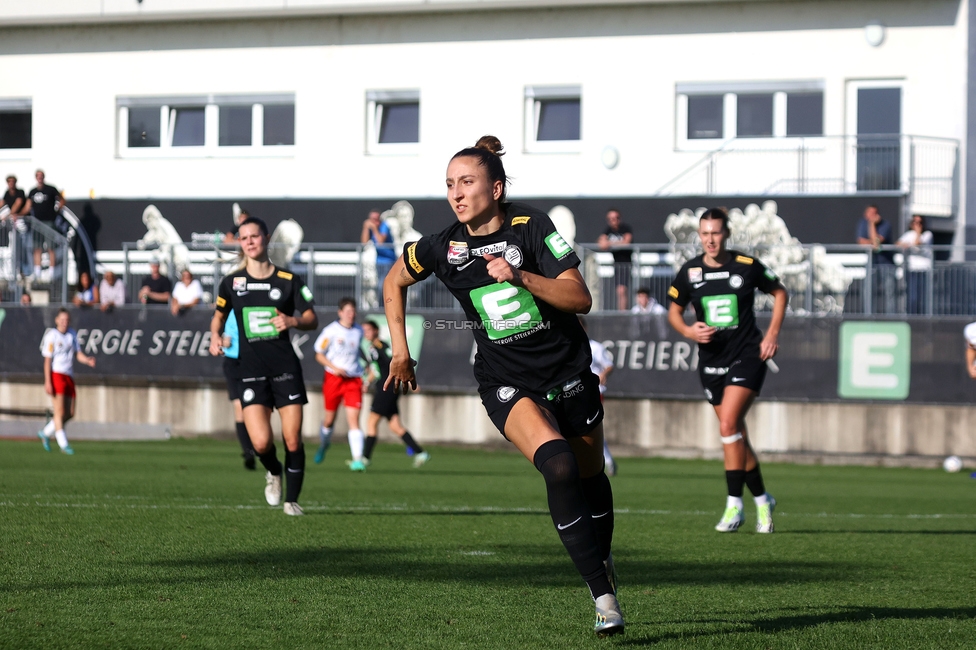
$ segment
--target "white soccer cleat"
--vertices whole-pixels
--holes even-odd
[[[414,455],[413,466],[415,468],[421,467],[427,463],[430,459],[430,454],[425,451]]]
[[[744,523],[745,519],[744,514],[739,508],[732,506],[727,507],[720,522],[715,526],[715,530],[721,532],[736,532],[740,526]]]
[[[303,516],[304,512],[297,502],[285,502],[283,509],[285,514],[291,516]]]
[[[594,627],[594,631],[599,638],[604,638],[623,633],[625,623],[616,597],[612,594],[605,594],[597,599],[595,604],[596,608],[596,621]]]
[[[757,506],[757,516],[756,533],[774,533],[774,526],[772,517],[772,513],[776,505],[776,501],[772,496],[767,493],[768,499],[768,503],[763,505]]]
[[[282,489],[282,476],[273,476],[270,472],[266,472],[266,482],[265,495],[267,503],[272,506],[276,506],[281,503]]]

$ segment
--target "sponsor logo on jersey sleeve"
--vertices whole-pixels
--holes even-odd
[[[245,290],[247,282],[247,277],[234,277],[232,283],[232,290],[236,291],[240,291]]]
[[[308,302],[310,302],[314,299],[311,291],[308,287],[303,285],[300,291],[301,296]]]
[[[558,232],[554,232],[545,238],[545,242],[551,252],[556,259],[560,260],[564,258],[572,252],[572,248],[569,245]]]
[[[701,302],[704,313],[706,324],[711,327],[722,328],[736,327],[739,323],[738,303],[737,298],[734,294],[722,294],[724,295],[708,296],[702,297]]]
[[[459,265],[465,263],[469,258],[469,251],[467,242],[462,242],[450,241],[447,256],[448,263],[454,265]]]
[[[679,291],[673,286],[671,286],[668,291],[668,296],[672,298],[673,299],[677,299],[679,295]]]
[[[740,289],[743,285],[743,277],[737,274],[729,276],[729,286],[734,289]]]
[[[771,281],[778,281],[779,279],[776,273],[767,267],[764,271],[764,275]]]
[[[285,280],[290,280],[293,278],[293,274],[285,271],[279,270],[277,273],[277,277],[278,277]]]
[[[520,267],[523,261],[523,256],[521,251],[516,245],[511,245],[506,248],[504,252],[504,259],[512,266],[516,268]]]
[[[703,271],[701,267],[694,267],[688,269],[688,281],[693,284],[696,283],[701,282],[703,277]]]
[[[216,306],[219,307],[224,307],[226,304],[226,300],[222,297],[218,296],[216,302]]]
[[[417,242],[412,242],[407,248],[407,261],[411,268],[418,274],[423,273],[425,269],[417,260],[416,251]]]
[[[749,265],[753,264],[753,258],[740,255],[735,257],[735,261],[742,264]]]
[[[517,216],[512,219],[511,225],[520,225],[528,223],[530,219],[530,216],[521,215],[523,216]]]

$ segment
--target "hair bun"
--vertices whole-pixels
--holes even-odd
[[[497,137],[490,135],[485,135],[480,138],[475,145],[475,148],[485,150],[495,155],[500,156],[504,155],[503,145]]]

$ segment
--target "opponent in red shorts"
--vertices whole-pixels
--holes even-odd
[[[50,438],[53,434],[62,452],[69,455],[75,454],[68,441],[64,429],[64,424],[73,417],[76,393],[73,378],[73,362],[75,358],[91,367],[95,367],[95,358],[81,352],[75,331],[70,328],[70,314],[66,308],[60,308],[55,319],[55,328],[47,329],[41,342],[41,350],[44,362],[45,392],[52,398],[53,418],[38,434],[46,451],[51,451]]]

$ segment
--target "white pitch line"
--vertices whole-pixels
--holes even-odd
[[[487,506],[437,506],[431,505],[411,506],[399,504],[327,505],[311,502],[303,504],[303,510],[341,513],[350,512],[365,513],[401,512],[408,514],[469,514],[473,513],[496,514],[526,514],[549,515],[548,511],[540,508]],[[72,508],[150,510],[265,510],[273,507],[262,504],[182,503],[156,504],[147,503],[127,504],[107,502],[69,502],[41,501],[38,495],[0,495],[8,497],[18,496],[25,501],[9,500],[0,501],[0,508],[38,507],[51,508]],[[800,513],[778,512],[776,517],[801,518],[865,519],[976,519],[976,513],[880,514],[846,513]],[[659,516],[714,516],[715,512],[698,510],[682,511],[622,508],[614,511],[616,515]],[[115,501],[122,499],[146,499],[150,497],[116,497],[107,495],[105,499]]]

